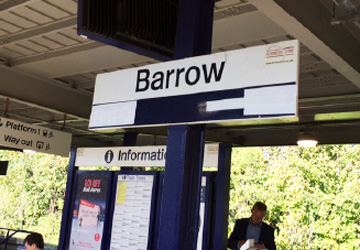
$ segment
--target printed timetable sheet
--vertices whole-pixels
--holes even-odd
[[[114,211],[112,225],[112,230],[110,246],[110,250],[147,250],[149,228],[152,192],[153,184],[153,175],[118,175],[117,191],[116,194]]]

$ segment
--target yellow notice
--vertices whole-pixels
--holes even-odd
[[[126,192],[127,184],[126,182],[118,182],[117,189],[117,193],[116,204],[119,205],[124,205],[125,201]]]

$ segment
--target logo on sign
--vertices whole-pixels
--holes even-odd
[[[295,46],[291,45],[284,46],[274,45],[269,45],[266,50],[265,61],[266,65],[268,65],[280,63],[290,63],[295,61]]]
[[[112,150],[108,150],[105,154],[104,158],[106,163],[108,163],[112,162],[113,158],[114,158],[114,154]]]
[[[266,52],[266,57],[269,58],[280,57],[284,58],[286,56],[290,56],[294,55],[294,46],[283,47],[276,45],[269,47]]]

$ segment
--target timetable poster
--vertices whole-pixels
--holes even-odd
[[[69,250],[85,250],[89,249],[94,250],[100,250],[102,242],[104,227],[104,223],[106,207],[107,195],[110,174],[106,173],[92,172],[94,173],[84,172],[78,175],[77,187],[72,223],[69,247]]]
[[[150,217],[152,194],[154,175],[125,175],[120,174],[118,177],[114,211],[113,215],[110,250],[146,250],[148,246],[148,241],[150,221]]]

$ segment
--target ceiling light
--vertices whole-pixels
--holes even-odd
[[[305,147],[313,147],[317,145],[318,143],[318,142],[313,134],[306,132],[301,132],[299,135],[298,140],[297,142],[298,146]]]

